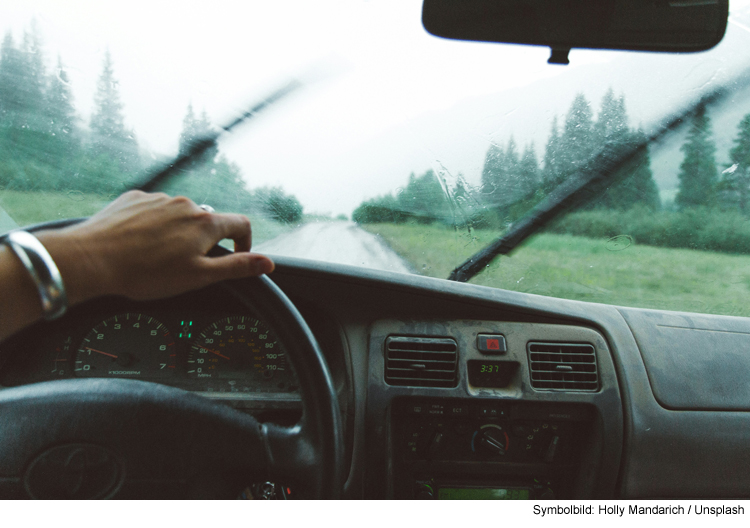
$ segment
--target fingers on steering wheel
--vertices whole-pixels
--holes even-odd
[[[211,217],[216,228],[216,232],[219,240],[227,238],[232,239],[235,245],[234,249],[236,253],[243,252],[249,252],[252,244],[252,233],[250,221],[245,216],[237,214],[220,214],[212,213]]]
[[[207,275],[211,282],[221,280],[245,278],[270,273],[274,268],[274,264],[269,258],[262,255],[245,252],[240,252],[218,257],[203,257],[204,278]]]
[[[259,275],[273,271],[274,265],[272,261],[263,255],[249,253],[251,246],[251,225],[247,217],[237,214],[224,214],[210,213],[211,218],[216,231],[216,241],[227,238],[233,240],[235,244],[235,254],[205,259],[204,264],[207,272],[216,280],[233,279]]]

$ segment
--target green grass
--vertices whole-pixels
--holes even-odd
[[[617,251],[606,240],[553,234],[542,234],[534,237],[508,257],[501,257],[473,279],[472,283],[517,291],[570,299],[626,306],[731,315],[750,316],[750,256],[725,254],[712,252],[633,245]],[[361,226],[366,230],[379,235],[398,253],[424,275],[445,279],[454,268],[497,236],[495,231],[458,231],[440,226],[375,224]]]
[[[69,218],[91,216],[116,197],[82,193],[78,191],[62,192],[32,192],[0,190],[0,205],[18,225],[23,226],[41,222]],[[249,215],[252,224],[253,234],[253,243],[257,244],[291,230],[294,226],[282,224],[258,215]]]
[[[86,194],[79,191],[61,192],[31,192],[4,190],[0,192],[0,206],[21,226],[47,221],[86,216],[90,216],[102,208],[111,200],[107,197],[94,194]]]

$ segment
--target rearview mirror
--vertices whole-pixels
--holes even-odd
[[[673,52],[693,52],[709,49],[720,42],[726,29],[728,13],[728,0],[424,0],[422,18],[425,29],[433,35],[451,39],[550,46],[553,51],[550,62],[567,63],[567,52],[572,48],[581,48]]]

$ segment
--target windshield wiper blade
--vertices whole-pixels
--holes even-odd
[[[571,208],[585,204],[601,195],[606,188],[626,177],[619,169],[636,158],[652,143],[660,141],[678,129],[692,117],[707,107],[721,102],[738,90],[750,84],[750,70],[747,70],[736,78],[706,94],[686,109],[665,120],[656,130],[639,141],[628,144],[607,144],[585,164],[586,168],[574,177],[568,178],[559,185],[541,202],[535,206],[523,217],[511,225],[505,233],[466,260],[452,271],[447,280],[466,282],[488,266],[497,256],[509,254],[528,238],[539,231],[552,220]]]
[[[273,92],[239,116],[218,130],[210,133],[191,143],[186,150],[155,172],[147,176],[142,183],[130,188],[147,192],[152,192],[178,174],[188,169],[208,151],[216,146],[218,140],[224,133],[229,131],[238,125],[248,120],[289,94],[302,86],[302,82],[294,79]]]

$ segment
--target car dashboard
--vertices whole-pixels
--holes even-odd
[[[274,402],[278,404],[299,402],[297,381],[282,344],[264,320],[219,289],[211,288],[170,299],[151,302],[135,302],[121,298],[105,298],[72,310],[65,318],[47,326],[44,332],[35,332],[13,343],[5,359],[8,364],[0,374],[0,384],[10,387],[45,381],[76,378],[122,378],[155,382],[218,399],[236,402],[237,406]]]
[[[393,499],[525,499],[750,497],[750,459],[746,447],[750,434],[750,359],[745,351],[750,343],[750,324],[747,319],[634,309],[564,300],[421,277],[280,257],[272,278],[301,311],[323,349],[337,392],[344,425],[347,473],[343,497]],[[259,420],[295,424],[302,411],[292,366],[286,360],[283,345],[284,329],[267,327],[262,313],[251,313],[218,285],[165,300],[144,303],[108,297],[78,306],[58,321],[39,323],[7,340],[0,350],[0,385],[10,387],[70,377],[135,377],[184,389],[255,415]]]

